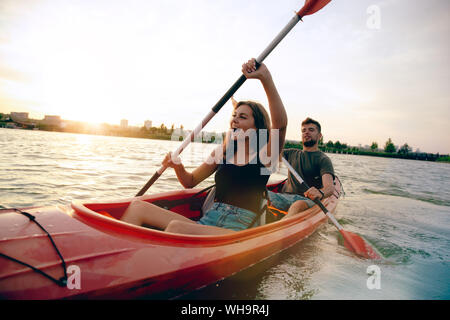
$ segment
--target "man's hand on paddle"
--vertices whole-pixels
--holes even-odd
[[[312,187],[309,189],[304,193],[305,197],[309,198],[309,199],[313,200],[317,199],[322,200],[322,198],[324,194],[320,192],[317,188],[313,187]]]

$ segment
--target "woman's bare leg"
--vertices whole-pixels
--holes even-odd
[[[141,200],[132,201],[122,217],[121,220],[132,224],[140,226],[144,223],[164,230],[168,232],[198,235],[216,235],[234,233],[235,231],[229,229],[212,226],[207,226],[195,223],[195,222],[181,215]]]
[[[284,218],[287,218],[292,217],[295,215],[297,215],[302,212],[308,209],[309,207],[306,202],[307,201],[299,200],[293,203],[288,210],[288,212]]]
[[[120,220],[136,225],[140,226],[144,223],[161,229],[165,229],[171,221],[177,220],[178,221],[182,221],[186,223],[195,224],[195,222],[181,215],[176,213],[169,210],[164,209],[152,204],[141,200],[133,200],[128,207]]]

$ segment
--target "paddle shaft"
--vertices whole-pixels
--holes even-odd
[[[214,106],[208,114],[202,121],[183,141],[176,151],[172,153],[172,157],[175,158],[193,141],[195,137],[220,110],[224,105],[242,85],[247,80],[243,73],[238,79],[222,97]],[[296,14],[256,59],[257,66],[259,66],[273,50],[301,19],[302,17]],[[142,196],[162,174],[167,167],[162,165],[154,174],[151,178],[135,196]]]
[[[343,230],[343,228],[334,217],[323,204],[320,200],[316,198],[316,199],[313,200],[322,210],[338,229],[339,231]],[[283,156],[282,159],[283,162],[291,173],[296,179],[298,182],[302,184],[308,189],[310,188],[307,184],[300,176],[297,172],[289,163]]]

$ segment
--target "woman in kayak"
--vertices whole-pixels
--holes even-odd
[[[234,109],[230,123],[230,130],[223,144],[214,150],[208,160],[191,172],[186,171],[179,159],[172,159],[170,152],[163,161],[163,165],[174,169],[178,179],[185,188],[192,188],[215,172],[216,192],[213,205],[197,223],[181,215],[144,201],[138,200],[133,201],[127,209],[121,219],[126,222],[138,225],[147,224],[170,232],[192,234],[223,234],[246,229],[256,225],[270,172],[267,168],[275,165],[284,144],[287,122],[287,116],[283,104],[267,67],[263,64],[256,68],[255,58],[242,65],[242,71],[247,79],[259,79],[266,93],[270,109],[271,121],[267,112],[261,104],[251,101],[242,101],[234,104]]]

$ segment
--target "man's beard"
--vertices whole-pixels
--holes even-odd
[[[317,142],[317,140],[311,139],[310,140],[303,143],[303,145],[307,147],[311,147],[315,145]]]

